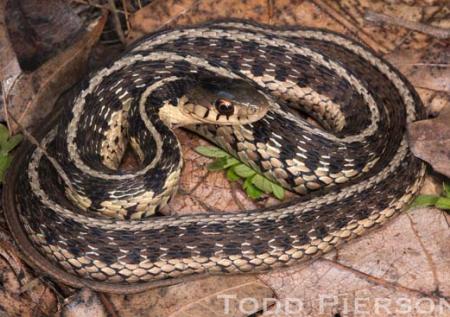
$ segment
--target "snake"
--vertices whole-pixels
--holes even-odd
[[[195,25],[167,28],[145,36],[106,67],[90,74],[81,84],[78,92],[53,120],[49,120],[36,131],[36,142],[24,141],[18,150],[12,168],[8,171],[3,198],[5,216],[12,235],[27,262],[44,274],[71,287],[86,287],[99,291],[114,293],[132,293],[215,274],[259,273],[315,259],[346,242],[382,225],[406,208],[422,185],[425,164],[414,157],[408,147],[407,124],[424,118],[425,110],[415,90],[403,75],[374,51],[353,39],[328,30],[293,26],[271,26],[243,20],[219,20]],[[182,126],[209,140],[268,179],[297,194],[293,199],[268,207],[232,212],[196,212],[186,215],[160,215],[160,211],[176,193],[183,164],[183,152],[174,130]],[[121,169],[121,161],[127,149],[131,149],[138,159],[138,167],[130,171]]]

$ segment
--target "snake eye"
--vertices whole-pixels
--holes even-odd
[[[234,107],[232,103],[228,100],[224,99],[217,99],[214,104],[216,109],[219,113],[220,115],[224,115],[228,117],[234,114]]]

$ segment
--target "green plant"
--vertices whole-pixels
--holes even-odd
[[[4,177],[7,169],[10,165],[13,157],[9,153],[20,143],[22,139],[22,135],[18,134],[10,137],[8,128],[4,125],[0,123],[0,183],[4,182]]]
[[[268,179],[219,148],[211,146],[199,146],[194,150],[198,153],[207,157],[216,159],[208,165],[208,171],[218,171],[225,170],[227,179],[233,182],[243,179],[242,186],[248,196],[252,199],[259,199],[264,193],[269,194],[273,194],[277,199],[282,200],[285,194],[284,189],[279,185]]]
[[[433,206],[440,209],[450,211],[450,183],[445,183],[444,181],[443,186],[443,190],[441,196],[433,195],[421,195],[417,196],[413,203],[411,204],[411,208],[416,207],[420,207]]]

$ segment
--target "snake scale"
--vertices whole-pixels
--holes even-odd
[[[87,287],[112,293],[131,293],[207,274],[245,273],[260,272],[305,261],[332,250],[338,245],[386,222],[406,206],[420,187],[425,165],[411,155],[407,145],[406,124],[424,118],[424,108],[414,89],[402,75],[370,49],[344,36],[325,30],[294,27],[276,27],[236,20],[229,20],[165,30],[148,35],[107,67],[89,76],[79,93],[42,137],[38,147],[26,141],[20,148],[13,168],[9,171],[4,196],[5,214],[13,236],[29,263],[57,280],[75,287]],[[264,209],[231,213],[208,213],[179,216],[148,217],[166,203],[176,190],[182,164],[182,153],[172,128],[184,125],[210,140],[264,175],[300,195],[292,201]],[[129,144],[141,161],[138,171],[128,172],[117,169],[125,149]],[[317,120],[321,127],[298,114],[299,110]]]

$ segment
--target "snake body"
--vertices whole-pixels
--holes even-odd
[[[279,28],[241,21],[219,21],[206,24],[161,31],[147,36],[108,67],[91,75],[79,94],[58,119],[58,124],[43,136],[40,148],[28,143],[21,146],[14,168],[9,172],[4,198],[5,214],[13,236],[30,263],[58,280],[75,287],[87,286],[98,290],[119,293],[137,292],[150,287],[169,284],[191,275],[259,272],[304,261],[330,251],[338,245],[386,222],[407,205],[421,184],[425,166],[409,152],[405,133],[407,123],[423,118],[423,107],[413,88],[401,74],[371,50],[341,35],[320,29]],[[169,200],[177,185],[182,163],[180,147],[167,121],[178,117],[175,113],[182,103],[186,104],[186,78],[210,76],[248,81],[274,100],[268,112],[261,120],[240,125],[198,125],[189,127],[284,187],[303,195],[287,203],[261,210],[160,217],[146,217]],[[126,145],[127,139],[142,161],[142,167],[132,174],[116,170]],[[298,109],[314,117],[324,128],[319,128],[294,113]]]

